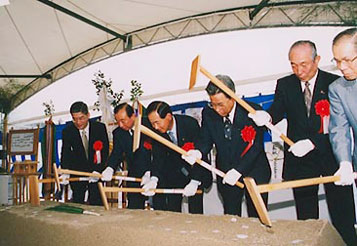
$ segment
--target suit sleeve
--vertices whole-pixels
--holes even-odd
[[[153,142],[152,151],[152,159],[151,166],[149,169],[151,172],[151,176],[154,176],[158,178],[160,184],[160,181],[163,177],[164,175],[163,170],[164,172],[165,166],[166,154],[169,150],[162,145],[161,143],[155,141]]]
[[[341,101],[340,96],[336,90],[336,88],[333,83],[329,88],[329,94],[328,92],[330,103],[330,115],[329,132],[329,136],[331,144],[333,148],[333,151],[338,162],[345,161],[352,162],[351,151],[351,147],[352,143],[351,140],[350,125],[347,118]]]
[[[152,139],[147,136],[143,133],[140,138],[140,143],[139,147],[133,154],[133,161],[132,159],[133,164],[131,169],[133,176],[137,177],[141,177],[146,171],[150,171],[151,165],[152,144]]]
[[[200,165],[196,163],[191,168],[191,179],[197,180],[201,182],[201,186],[206,188],[210,186],[212,182],[212,176],[211,172]],[[197,121],[198,120],[192,120],[192,125],[190,129],[193,134],[192,138],[195,145],[196,146],[199,140],[200,136],[200,127]],[[208,154],[203,154],[202,156],[202,160],[206,162],[208,162]]]
[[[284,89],[284,86],[281,80],[278,80],[277,83],[275,91],[274,100],[271,106],[268,111],[272,118],[272,123],[275,124],[282,120],[285,116],[287,110],[286,107],[286,103],[284,98],[286,97],[286,93]]]
[[[202,122],[200,130],[200,134],[199,137],[196,142],[196,149],[198,149],[202,154],[202,156],[207,156],[213,147],[213,140],[209,131],[209,122],[210,120],[208,114],[207,109],[204,109],[202,112]]]
[[[101,163],[95,165],[94,171],[101,172],[104,170],[105,166],[105,164],[107,161],[108,156],[109,152],[109,141],[107,133],[106,127],[104,124],[100,124],[100,128],[98,129],[100,133],[99,138],[98,140],[102,141],[103,145],[103,149],[101,151]]]
[[[119,133],[120,132],[114,131],[113,132],[113,148],[111,153],[108,159],[108,163],[107,161],[108,166],[114,169],[116,171],[119,165],[123,160],[123,153],[124,151],[119,139],[120,138]]]
[[[74,169],[71,167],[71,163],[72,165],[74,160],[75,160],[73,151],[70,149],[72,149],[70,141],[70,134],[68,133],[68,129],[65,128],[62,133],[62,141],[61,160],[61,167],[64,169]]]
[[[237,161],[237,171],[240,172],[243,176],[247,176],[257,165],[263,165],[266,163],[261,163],[266,161],[264,147],[264,127],[257,127],[252,120],[248,119],[248,117],[247,116],[248,123],[249,121],[248,125],[252,126],[256,132],[256,135],[251,148],[242,156]],[[260,110],[261,108],[262,107],[256,105],[252,105],[256,110]],[[249,144],[245,142],[244,146],[248,145]]]

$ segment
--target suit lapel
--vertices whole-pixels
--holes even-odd
[[[93,145],[95,140],[95,129],[92,128],[94,128],[90,121],[89,122],[89,131],[88,148],[88,160],[92,160],[93,159],[92,152]]]
[[[179,117],[175,115],[176,125],[177,142],[178,146],[182,146],[187,142],[186,137],[187,139],[187,135],[185,130],[185,126],[182,121],[182,118]]]
[[[75,142],[79,145],[80,151],[80,156],[81,154],[84,159],[87,159],[86,156],[84,148],[82,141],[81,135],[79,130],[77,129],[75,125],[73,125]]]
[[[328,99],[327,98],[328,89],[326,85],[325,87],[325,82],[322,74],[319,70],[319,73],[316,80],[313,96],[312,101],[312,107],[320,100],[324,99]]]
[[[311,126],[319,127],[321,123],[320,121],[320,117],[316,114],[315,106],[318,101],[325,99],[327,99],[328,88],[325,86],[325,82],[322,74],[319,70],[318,72],[318,77],[317,75],[314,91],[312,101],[310,116],[309,120],[309,124],[313,125]]]
[[[182,130],[182,128],[180,128],[180,125],[181,123],[178,118],[180,118],[175,116],[177,115],[173,115],[175,122],[176,120],[176,126],[175,124],[176,130],[177,144],[178,146],[182,146],[183,144],[181,138],[182,132],[178,130],[180,129]]]
[[[128,153],[130,153],[133,147],[133,135],[131,135],[129,131],[124,131],[124,133],[126,137],[129,144],[128,145],[130,149],[129,148]],[[134,132],[133,133],[134,135]]]
[[[296,105],[297,109],[298,108],[297,112],[304,112],[301,114],[305,117],[302,117],[306,120],[308,120],[307,113],[307,109],[305,103],[304,94],[301,82],[296,76],[294,76],[293,87],[293,93],[291,93],[288,95],[292,97],[291,100],[292,105]],[[311,110],[310,111],[311,113]]]

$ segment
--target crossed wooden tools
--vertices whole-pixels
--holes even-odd
[[[66,169],[57,168],[56,164],[54,162],[53,167],[55,177],[57,189],[60,190],[59,174],[69,174],[73,175],[86,176],[85,178],[82,177],[78,179],[80,180],[74,180],[77,178],[70,178],[69,181],[87,181],[89,176],[90,177],[102,178],[102,174],[98,173],[93,173],[78,171]],[[128,181],[137,182],[141,182],[141,178],[131,177],[127,177],[127,172],[123,171],[125,172],[117,172],[117,175],[113,175],[113,179],[117,180]]]
[[[249,177],[244,178],[244,182],[246,186],[261,221],[265,226],[271,227],[272,223],[269,217],[268,212],[261,196],[261,193],[277,190],[285,189],[290,188],[295,188],[313,185],[336,182],[340,180],[340,176],[324,176],[326,177],[321,177],[289,181],[272,184],[256,185],[254,179]],[[357,179],[357,173],[354,173],[354,179]]]
[[[244,178],[244,182],[249,193],[251,197],[260,219],[263,224],[271,227],[272,225],[265,205],[261,196],[261,193],[277,190],[289,188],[294,188],[327,183],[335,182],[340,180],[340,176],[325,176],[327,177],[322,177],[290,181],[272,184],[256,185],[254,179],[249,177]],[[255,109],[253,108],[243,100],[237,97],[233,91],[227,87],[224,83],[219,80],[200,65],[200,56],[198,56],[192,61],[190,82],[189,89],[192,89],[196,83],[198,72],[199,71],[207,77],[213,83],[231,97],[239,104],[244,108],[250,113],[255,113]],[[280,136],[280,138],[290,146],[291,146],[295,143],[286,136],[280,132],[278,128],[270,123],[266,123],[266,127]],[[357,179],[357,173],[354,173],[354,178]]]
[[[234,92],[200,65],[200,56],[197,56],[192,63],[189,89],[192,89],[196,83],[198,72],[199,71],[209,78],[215,85],[221,89],[226,93],[233,98],[243,107],[250,113],[256,113],[255,109],[243,100],[237,97]],[[135,151],[139,146],[141,132],[163,144],[182,155],[187,155],[187,152],[178,146],[157,134],[141,124],[141,118],[138,114],[135,120],[134,131],[133,150]],[[225,173],[213,167],[209,164],[205,162],[200,159],[197,159],[196,162],[205,168],[213,172],[219,176],[224,178]],[[270,123],[267,123],[267,127],[277,134],[290,146],[294,144],[288,137],[281,133],[279,129]],[[238,181],[236,185],[241,188],[244,188],[244,184]],[[140,105],[138,101],[138,108]]]
[[[85,177],[76,177],[68,178],[68,181],[72,182],[77,181],[88,181],[90,177],[94,177],[101,178],[102,176],[101,174],[97,174],[93,173],[77,171],[73,170],[57,168],[56,164],[54,162],[53,166],[54,174],[54,178],[42,179],[38,179],[38,175],[32,175],[29,177],[30,189],[30,201],[32,205],[36,206],[40,205],[39,192],[39,183],[56,183],[57,190],[60,191],[61,189],[60,184],[61,178],[59,178],[59,174],[68,174],[84,176]],[[117,172],[117,175],[113,175],[113,179],[118,180],[137,182],[141,182],[141,178],[127,177],[127,172]],[[130,192],[129,190],[126,192]]]
[[[213,83],[223,91],[231,97],[239,104],[250,113],[254,114],[256,113],[255,109],[250,106],[250,105],[240,98],[229,88],[221,81],[214,76],[210,73],[203,67],[200,64],[200,57],[199,55],[192,61],[189,89],[193,88],[196,82],[198,74],[198,70],[199,71],[207,77]],[[265,126],[280,136],[280,138],[290,146],[291,146],[295,143],[286,136],[275,126],[269,122]]]
[[[53,167],[55,177],[51,179],[43,179],[39,180],[37,175],[32,175],[29,177],[30,189],[30,201],[32,205],[36,206],[40,206],[39,191],[39,183],[51,183],[55,182],[58,190],[60,190],[60,184],[61,178],[59,178],[59,174],[68,174],[86,176],[84,177],[79,177],[69,178],[68,181],[88,181],[90,177],[94,177],[101,178],[103,175],[93,173],[77,171],[73,170],[57,168],[56,164],[54,162]],[[102,183],[98,181],[98,185],[102,200],[104,206],[107,211],[109,208],[106,195],[105,193],[112,192],[122,192],[139,193],[147,191],[142,188],[116,187],[104,187]],[[141,178],[122,176],[128,173],[124,171],[125,172],[116,172],[120,175],[114,175],[112,179],[119,180],[137,182],[141,182]],[[152,189],[149,191],[154,191],[155,193],[176,194],[183,194],[183,189]],[[196,194],[202,194],[202,190],[197,190]]]
[[[174,144],[168,140],[159,135],[143,125],[140,124],[140,117],[136,117],[135,130],[137,133],[141,132],[155,140],[170,148],[178,153],[182,155],[187,155],[187,151]],[[197,163],[207,169],[221,177],[225,177],[225,173],[207,163],[200,159],[197,159],[196,162]],[[236,185],[241,188],[244,188],[244,184],[240,183],[242,182],[237,182]],[[138,138],[140,138],[140,134],[137,134]],[[135,141],[138,142],[140,141]]]

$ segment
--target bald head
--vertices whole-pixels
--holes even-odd
[[[357,28],[350,28],[343,31],[336,35],[336,36],[333,40],[333,46],[337,45],[341,42],[343,41],[347,41],[347,40],[351,42],[354,47],[355,51],[357,51]]]
[[[334,58],[333,58],[338,68],[342,73],[346,80],[353,80],[357,79],[357,28],[351,28],[343,31],[336,35],[333,41],[332,51],[333,51]]]

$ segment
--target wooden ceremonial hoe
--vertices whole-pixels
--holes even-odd
[[[178,153],[182,155],[187,155],[187,151],[174,144],[168,140],[159,135],[143,125],[142,126],[139,122],[135,123],[136,129],[135,127],[135,132],[141,132],[155,140],[170,148]],[[225,177],[225,173],[215,168],[209,164],[200,159],[197,159],[196,162],[197,163],[207,169],[221,177]],[[237,182],[236,185],[241,188],[244,188],[244,184],[240,183],[242,182]],[[139,121],[141,117],[137,117],[136,120]],[[140,135],[138,133],[139,137],[140,139]]]
[[[248,177],[244,178],[244,182],[255,207],[262,223],[267,226],[271,227],[272,223],[269,217],[267,209],[265,205],[261,196],[261,193],[277,190],[285,189],[290,188],[295,188],[314,185],[335,182],[340,180],[340,176],[326,176],[322,177],[303,179],[283,182],[271,184],[257,185],[253,178]],[[354,179],[357,179],[357,173],[354,173]]]
[[[57,186],[62,179],[58,178],[58,174],[57,173],[57,178],[55,173],[55,178],[38,179],[38,176],[36,175],[30,175],[29,178],[29,188],[30,198],[30,202],[32,206],[39,206],[40,204],[39,191],[39,184],[42,183],[56,183],[57,188],[59,185]],[[87,181],[90,179],[87,177],[77,177],[73,178],[69,178],[68,181],[74,182],[75,181]]]
[[[86,172],[77,171],[73,170],[57,168],[56,164],[54,162],[53,167],[55,176],[55,180],[57,188],[60,192],[60,187],[59,174],[67,174],[83,176],[90,177],[96,177],[101,178],[102,176],[103,175],[98,173],[98,174]],[[120,172],[121,175],[113,175],[113,179],[127,181],[137,182],[141,182],[141,178],[131,177],[121,176],[127,174],[127,172]],[[80,178],[77,180],[70,178],[69,181],[85,181],[85,179],[83,177],[82,179]]]
[[[98,181],[98,186],[99,190],[105,210],[109,210],[109,205],[107,199],[107,197],[105,193],[116,192],[141,193],[146,191],[146,190],[142,188],[138,188],[118,187],[104,187],[102,183]],[[156,193],[165,194],[183,194],[184,189],[149,189],[149,191],[152,191]],[[202,190],[198,190],[197,189],[196,194],[202,194]]]
[[[200,65],[200,57],[199,55],[192,61],[189,89],[192,89],[196,83],[198,72],[200,72],[210,79],[210,81],[226,93],[231,97],[239,104],[250,113],[255,114],[256,112],[254,108],[253,108],[246,102],[240,98],[237,97],[235,93],[222,82],[214,76],[211,74],[204,68]],[[280,136],[280,138],[290,146],[291,146],[295,143],[286,136],[274,125],[269,122],[265,126]]]

